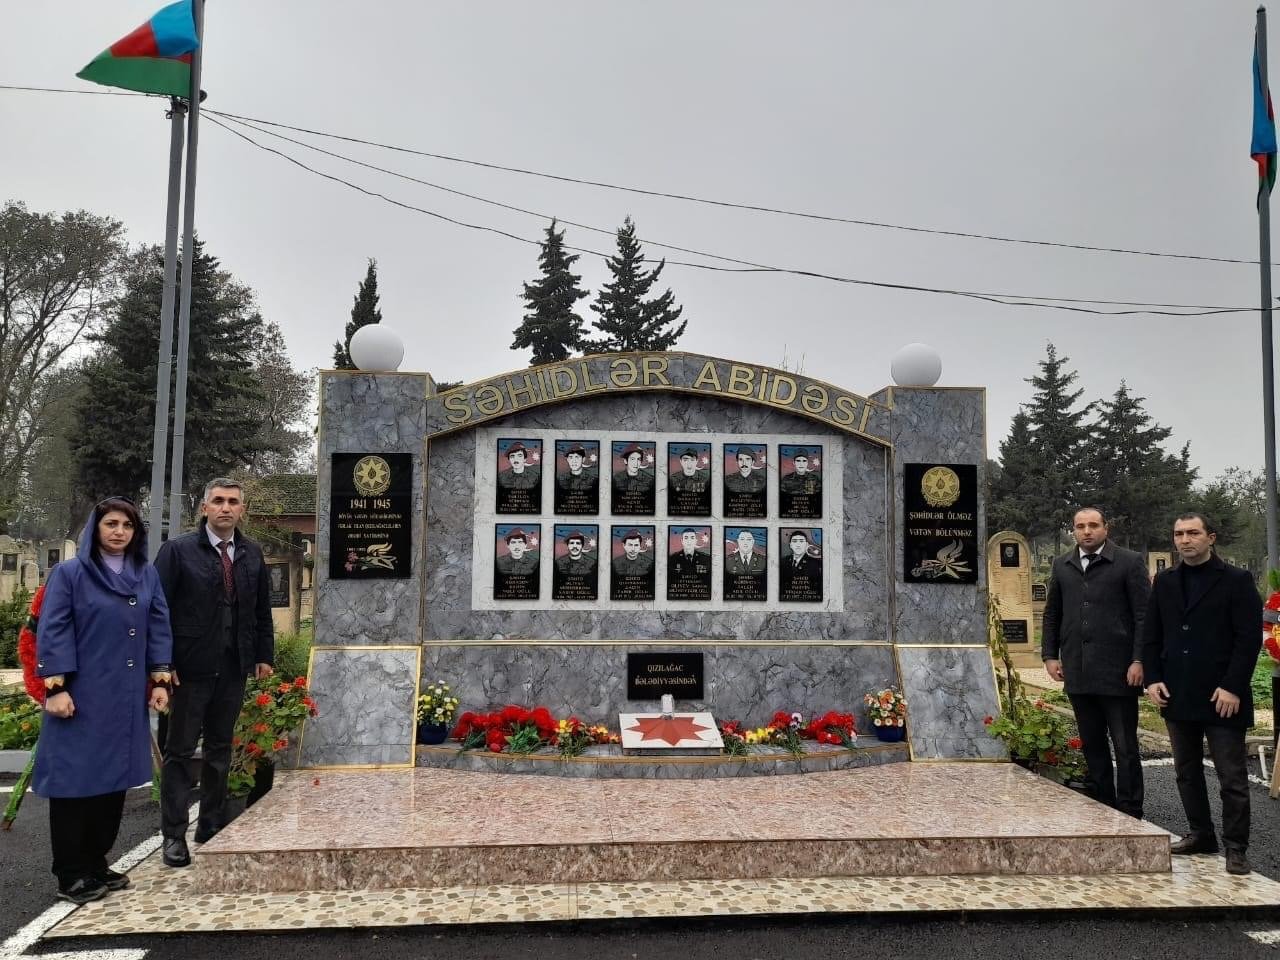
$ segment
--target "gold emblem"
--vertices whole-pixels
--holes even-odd
[[[948,467],[934,466],[924,473],[921,483],[921,492],[930,507],[949,507],[958,500],[961,490],[959,476]]]
[[[353,471],[353,481],[358,492],[364,496],[376,496],[381,494],[389,488],[390,482],[390,469],[386,460],[379,456],[365,456],[358,461]]]

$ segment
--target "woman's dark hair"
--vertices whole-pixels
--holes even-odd
[[[96,551],[102,549],[98,525],[101,519],[108,513],[114,511],[124,513],[132,523],[134,528],[134,535],[125,551],[125,556],[132,560],[140,559],[145,560],[144,546],[145,538],[145,530],[140,512],[130,500],[120,497],[110,497],[98,503],[94,510],[93,531],[93,543]]]

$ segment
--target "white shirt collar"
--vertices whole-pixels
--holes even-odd
[[[220,550],[219,545],[222,541],[206,523],[205,528],[208,539],[215,550]],[[233,532],[231,539],[231,544],[228,548],[228,554],[234,561],[235,549],[235,537]]]

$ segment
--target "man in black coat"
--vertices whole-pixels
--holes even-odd
[[[235,529],[246,508],[239,482],[219,477],[206,486],[201,507],[203,517],[196,531],[170,540],[161,547],[155,562],[168,601],[173,638],[174,688],[164,749],[161,788],[162,859],[170,867],[185,867],[191,862],[185,838],[191,787],[190,765],[197,743],[202,740],[199,813],[195,841],[205,843],[223,826],[222,809],[225,801],[234,727],[242,705],[247,674],[253,673],[259,678],[271,675],[274,647],[268,571],[260,547]]]
[[[1076,548],[1053,563],[1042,626],[1042,656],[1048,676],[1065,684],[1081,736],[1090,786],[1096,799],[1137,818],[1142,818],[1144,791],[1137,733],[1138,704],[1143,678],[1141,647],[1150,584],[1141,556],[1109,542],[1106,518],[1096,506],[1079,509],[1072,520]],[[1112,747],[1115,753],[1115,775],[1113,781]]]
[[[1178,788],[1189,823],[1189,833],[1171,847],[1174,854],[1208,853],[1218,851],[1203,769],[1203,745],[1207,739],[1220,784],[1227,873],[1244,875],[1252,872],[1246,854],[1251,824],[1245,731],[1255,723],[1250,682],[1262,644],[1262,601],[1249,572],[1226,565],[1212,550],[1217,534],[1208,520],[1196,512],[1177,517],[1173,532],[1180,563],[1156,576],[1146,620],[1143,656],[1148,698],[1161,708],[1171,740]]]

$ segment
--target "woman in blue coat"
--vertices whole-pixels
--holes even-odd
[[[151,780],[151,740],[147,707],[162,710],[168,705],[172,643],[168,610],[157,572],[147,560],[146,536],[137,507],[120,497],[99,502],[81,534],[77,556],[56,566],[48,581],[37,630],[37,674],[45,681],[46,697],[33,780],[33,792],[49,799],[53,868],[61,898],[80,905],[129,885],[128,877],[108,869],[106,856],[116,840],[126,791]],[[148,696],[148,678],[155,684]]]

